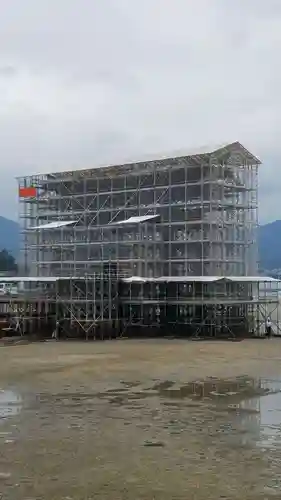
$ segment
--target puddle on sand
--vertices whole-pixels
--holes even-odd
[[[181,407],[186,400],[185,408],[190,408],[196,401],[200,401],[202,410],[211,408],[216,412],[225,413],[229,422],[227,433],[230,438],[233,430],[233,437],[237,440],[237,430],[242,438],[242,444],[252,443],[262,448],[281,450],[281,378],[269,379],[262,378],[254,379],[245,376],[234,379],[226,380],[212,378],[207,380],[201,380],[186,384],[178,385],[170,381],[160,382],[153,387],[159,394],[165,406]]]
[[[199,380],[184,384],[180,384],[170,380],[161,381],[157,381],[151,386],[143,385],[139,382],[129,382],[121,381],[121,386],[108,388],[98,392],[89,393],[83,392],[72,393],[68,392],[55,394],[54,396],[39,394],[38,399],[41,405],[45,400],[53,399],[54,403],[58,403],[68,406],[80,406],[86,404],[96,404],[98,400],[103,400],[112,403],[116,402],[123,406],[133,401],[155,397],[160,398],[161,405],[174,406],[180,405],[189,406],[196,406],[197,402],[224,408],[227,407],[230,411],[237,410],[237,405],[244,400],[268,394],[272,391],[270,387],[263,387],[261,380],[255,380],[246,376],[242,376],[234,379],[224,379],[210,378],[206,380]],[[242,412],[242,405],[240,409]]]
[[[111,402],[118,403],[125,406],[129,401],[149,398],[154,397],[160,397],[162,405],[175,405],[180,404],[180,401],[186,400],[185,405],[188,405],[187,400],[194,405],[198,401],[207,402],[211,400],[217,405],[222,399],[229,402],[239,402],[242,398],[251,397],[254,395],[263,394],[266,390],[262,389],[259,382],[245,376],[234,379],[227,380],[212,378],[205,380],[200,380],[184,384],[179,384],[170,380],[160,381],[156,381],[153,386],[142,386],[139,382],[138,384],[122,382],[122,387],[109,389],[92,395],[93,398],[103,399]]]
[[[224,433],[228,439],[238,442],[241,436],[241,444],[257,445],[266,448],[274,446],[281,450],[281,377],[276,379],[255,379],[245,376],[229,379],[210,378],[182,384],[169,380],[158,380],[151,386],[142,386],[140,382],[131,382],[121,381],[119,387],[112,387],[99,392],[88,393],[84,392],[57,394],[51,398],[56,405],[62,405],[62,412],[74,407],[79,411],[86,407],[95,411],[99,403],[107,403],[130,410],[138,407],[134,406],[143,400],[147,400],[147,406],[151,398],[159,398],[162,408],[166,408],[167,412],[181,412],[187,419],[194,418],[197,423],[201,419],[202,423],[220,418],[227,425]],[[19,401],[16,395],[7,392],[0,394],[0,416],[12,414],[18,410]],[[191,417],[191,413],[198,412],[197,416]],[[41,394],[40,405],[45,399]],[[1,395],[4,400],[1,404]],[[221,433],[222,423],[219,430]]]
[[[187,398],[193,399],[212,400],[218,401],[223,398],[229,400],[240,400],[244,397],[251,396],[264,393],[266,391],[261,386],[260,382],[245,376],[234,379],[224,379],[210,378],[206,380],[199,380],[184,384],[179,385],[171,381],[165,381],[155,384],[153,388],[162,398],[169,399],[176,399],[181,400]]]
[[[199,380],[185,384],[179,384],[169,380],[156,382],[150,390],[150,394],[159,395],[163,406],[187,410],[195,407],[199,404],[204,414],[204,409],[211,409],[216,413],[225,414],[225,420],[228,425],[226,434],[236,440],[241,435],[241,444],[253,444],[262,448],[281,449],[281,378],[269,379],[262,378],[254,379],[247,376],[241,376],[233,379],[226,379],[210,378],[206,380]]]
[[[266,392],[262,395],[243,400],[238,408],[240,408],[247,410],[255,410],[255,414],[250,415],[242,420],[242,422],[244,427],[256,441],[257,445],[266,449],[281,449],[281,378],[279,379],[260,379],[260,385]]]
[[[13,416],[19,413],[21,409],[21,398],[15,393],[9,390],[5,391],[0,391],[0,419],[2,419],[8,417]]]

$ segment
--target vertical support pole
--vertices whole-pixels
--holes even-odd
[[[200,197],[201,201],[200,210],[200,219],[201,217],[200,226],[200,233],[201,261],[201,276],[205,276],[205,272],[204,251],[204,196],[203,192],[204,180],[204,168],[203,163],[200,163]]]
[[[59,308],[59,282],[60,284],[59,280],[55,280],[54,286],[54,290],[55,310],[55,319],[53,327],[56,328],[57,322],[61,321],[60,320],[59,313],[60,306]],[[65,284],[63,283],[62,283],[63,285]]]
[[[217,275],[218,270],[217,269],[215,257],[216,257],[216,243],[214,248],[213,221],[212,205],[213,189],[213,169],[211,160],[209,160],[208,165],[208,176],[207,174],[209,189],[209,193],[208,207],[209,205],[208,216],[209,220],[208,221],[209,243],[210,247],[210,254],[211,258],[209,260],[209,275]],[[204,230],[204,224],[203,227]]]
[[[168,254],[169,272],[169,276],[173,276],[172,267],[172,247],[171,242],[173,238],[172,237],[172,233],[174,226],[171,225],[171,222],[175,222],[172,219],[172,171],[171,167],[168,171],[168,190],[169,210],[169,223],[170,221],[169,228],[169,233]]]

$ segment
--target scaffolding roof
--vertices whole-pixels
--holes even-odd
[[[0,283],[18,283],[22,282],[47,283],[54,283],[58,281],[67,281],[76,280],[74,281],[81,280],[94,279],[96,278],[90,277],[71,277],[73,276],[67,277],[68,276],[63,277],[59,276],[53,277],[20,277],[16,276],[14,277],[0,277]]]
[[[55,282],[59,279],[56,277],[20,277],[17,276],[13,277],[0,277],[0,283],[11,283],[30,282],[48,282],[53,283],[51,282]]]
[[[54,283],[60,281],[80,281],[95,280],[100,277],[100,275],[96,276],[88,275],[90,276],[63,276],[45,277],[46,276],[39,277],[20,277],[16,276],[6,277],[0,277],[0,283],[29,283],[27,282],[34,283]]]
[[[126,283],[137,283],[154,282],[158,283],[167,282],[176,282],[191,283],[195,282],[202,283],[209,283],[221,281],[227,281],[241,283],[245,282],[254,283],[262,283],[279,282],[281,281],[271,277],[265,277],[261,276],[257,277],[253,276],[228,276],[224,277],[212,276],[170,276],[172,277],[165,276],[154,278],[135,276],[127,278],[122,278],[122,281]],[[65,281],[78,280],[82,281],[95,278],[91,276],[80,277],[72,276],[40,277],[21,277],[16,276],[12,277],[0,277],[0,283],[16,283],[23,282],[54,283],[58,281]]]
[[[153,282],[157,283],[168,282],[178,282],[191,283],[195,282],[202,283],[206,283],[222,281],[227,281],[241,283],[245,282],[254,283],[261,283],[276,282],[281,281],[270,277],[265,277],[261,276],[257,277],[251,276],[220,276],[222,277],[214,276],[173,276],[169,277],[165,276],[156,278],[149,278],[134,276],[128,278],[124,278],[123,281],[127,283],[138,283]]]
[[[167,162],[167,166],[172,162],[175,164],[174,160],[184,158],[191,161],[202,161],[207,160],[212,157],[221,158],[232,153],[239,153],[248,163],[257,165],[261,164],[261,160],[244,147],[239,141],[217,146],[209,146],[193,148],[192,150],[178,150],[167,154],[163,153],[146,155],[136,160],[127,160],[113,164],[107,164],[99,165],[85,169],[64,170],[55,172],[33,174],[38,176],[43,175],[47,178],[44,180],[61,179],[70,178],[77,174],[80,177],[99,177],[101,174],[110,177],[118,172],[122,172],[122,170],[129,171],[135,168],[139,171],[144,164],[155,162]],[[25,176],[17,176],[18,180]],[[32,177],[32,173],[30,175],[26,177]]]

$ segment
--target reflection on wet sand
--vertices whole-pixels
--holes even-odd
[[[21,400],[20,396],[12,391],[8,390],[0,390],[0,419],[3,419],[7,417],[13,416],[20,412],[21,410]]]
[[[256,379],[245,376],[241,376],[234,379],[224,379],[210,378],[206,380],[199,380],[184,384],[176,383],[172,381],[156,381],[153,385],[143,386],[138,382],[121,382],[118,387],[113,387],[103,391],[90,393],[82,392],[57,394],[53,396],[40,394],[37,399],[41,403],[52,401],[58,407],[63,407],[63,412],[75,407],[78,412],[86,405],[89,412],[92,406],[96,407],[99,401],[104,401],[124,409],[133,410],[144,408],[143,400],[158,398],[160,403],[163,408],[178,410],[191,409],[200,411],[204,421],[204,413],[211,413],[211,421],[219,415],[227,421],[223,426],[229,430],[237,428],[241,438],[241,444],[252,443],[256,442],[260,446],[266,446],[273,442],[281,448],[281,379]]]
[[[158,395],[163,406],[181,409],[200,408],[200,413],[207,411],[212,412],[210,420],[214,420],[214,414],[222,414],[225,419],[225,423],[221,425],[217,432],[227,431],[227,438],[231,439],[232,430],[237,445],[255,444],[263,448],[273,447],[281,449],[281,379],[255,379],[243,376],[233,379],[225,380],[213,378],[206,380],[199,380],[185,384],[179,384],[172,381],[158,381],[150,388],[142,388],[136,384],[127,385],[127,389],[121,388],[111,389],[99,394],[98,397],[106,399],[110,402],[126,407],[134,401]],[[204,418],[202,414],[201,419],[203,425]],[[131,404],[130,409],[135,408]]]
[[[254,417],[248,417],[248,422],[245,417],[243,423],[245,424],[256,438],[258,445],[265,448],[280,447],[281,450],[281,379],[261,379],[260,382],[261,387],[264,392],[263,396],[256,397],[246,400],[242,402],[244,408],[251,409],[255,409],[258,414]]]

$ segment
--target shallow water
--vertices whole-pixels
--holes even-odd
[[[22,405],[22,401],[20,396],[14,392],[10,390],[0,390],[0,419],[3,419],[7,417],[17,415],[21,410]]]
[[[244,400],[243,404],[245,408],[251,408],[256,409],[256,417],[249,419],[249,422],[244,422],[245,426],[248,426],[249,430],[255,437],[258,446],[265,448],[271,448],[281,449],[281,379],[273,379],[271,380],[265,379],[260,380],[261,387],[265,389],[266,393],[263,395],[258,397],[254,397],[248,400]]]

